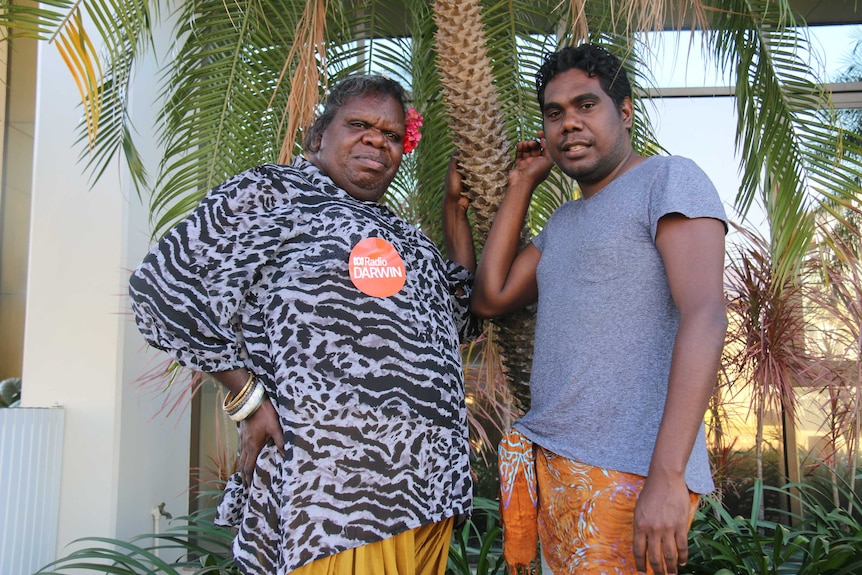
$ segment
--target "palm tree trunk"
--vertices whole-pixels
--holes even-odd
[[[466,194],[473,208],[474,220],[473,229],[481,245],[487,237],[494,216],[505,193],[511,144],[506,138],[500,100],[494,84],[491,63],[487,53],[479,0],[435,0],[434,7],[437,35],[438,65],[443,86],[449,124],[457,151]],[[493,327],[499,334],[495,339],[499,344],[505,374],[518,408],[525,410],[529,408],[529,382],[535,322],[535,309],[531,308],[494,321]],[[529,240],[524,230],[522,244]]]

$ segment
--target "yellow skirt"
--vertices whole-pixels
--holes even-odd
[[[449,518],[440,522],[407,531],[390,538],[319,559],[292,571],[290,575],[444,575],[447,563],[454,518]]]

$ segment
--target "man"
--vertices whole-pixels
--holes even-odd
[[[494,317],[538,301],[530,411],[514,426],[535,445],[538,492],[538,526],[543,555],[554,574],[675,573],[687,560],[687,532],[699,495],[712,490],[702,421],[715,381],[726,325],[722,283],[726,218],[716,191],[703,172],[690,161],[679,157],[642,157],[633,150],[630,133],[633,113],[630,85],[618,59],[599,46],[583,45],[548,55],[537,74],[538,99],[544,121],[539,141],[519,143],[509,185],[479,261],[471,308],[479,316]],[[531,244],[519,251],[518,240],[532,193],[552,168],[552,162],[578,183],[582,197],[559,208]]]
[[[379,76],[351,76],[335,86],[305,139],[305,157],[296,157],[290,166],[266,165],[244,172],[212,190],[197,209],[158,243],[130,279],[130,291],[139,328],[151,345],[170,352],[181,364],[213,375],[229,391],[223,408],[240,426],[239,472],[228,482],[217,521],[237,528],[233,554],[242,573],[261,575],[342,573],[396,575],[444,575],[454,517],[469,513],[472,498],[459,335],[469,329],[468,303],[474,256],[466,214],[457,195],[447,194],[444,203],[449,265],[426,236],[379,203],[400,166],[402,155],[418,142],[416,114],[405,114],[405,92],[396,82]]]

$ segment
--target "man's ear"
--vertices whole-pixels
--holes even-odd
[[[633,123],[633,116],[634,112],[633,107],[633,103],[629,97],[625,97],[620,107],[620,114],[625,128],[630,131],[632,127]]]

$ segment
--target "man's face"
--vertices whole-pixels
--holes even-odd
[[[309,154],[309,160],[324,172],[340,187],[356,199],[368,201],[378,201],[393,179],[401,163],[403,150],[402,142],[405,128],[405,116],[400,103],[392,96],[375,94],[350,97],[336,113],[332,120],[320,136],[317,151]]]
[[[555,76],[546,86],[543,114],[544,133],[550,157],[563,172],[577,181],[583,194],[588,197],[600,190],[613,178],[632,150],[629,131],[632,123],[632,102],[627,98],[618,110],[612,99],[602,88],[598,79],[579,69],[570,69]]]

